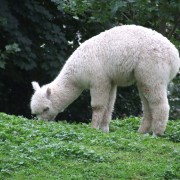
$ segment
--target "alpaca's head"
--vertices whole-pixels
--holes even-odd
[[[32,82],[32,83],[33,88],[35,91],[31,99],[30,108],[31,106],[31,113],[37,116],[38,119],[49,120],[54,120],[58,113],[58,110],[53,107],[53,104],[52,99],[54,98],[51,98],[52,94],[51,89],[48,85],[40,87],[38,83],[36,82]]]

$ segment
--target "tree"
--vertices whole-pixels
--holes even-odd
[[[15,113],[19,113],[20,109],[15,108],[20,101],[23,105],[19,105],[22,109],[26,111],[24,114],[29,110],[28,106],[30,98],[30,93],[32,94],[30,83],[32,79],[39,80],[43,83],[48,82],[51,78],[56,75],[63,64],[67,56],[65,52],[68,48],[67,40],[63,31],[63,14],[58,11],[57,10],[53,3],[49,3],[45,1],[33,1],[25,0],[23,3],[19,0],[14,3],[14,1],[8,0],[1,0],[0,13],[0,35],[1,39],[0,50],[0,74],[1,80],[0,84],[1,90],[1,102],[5,102],[0,105],[0,109],[9,112],[14,112],[12,109],[16,109]],[[25,110],[22,106],[24,106],[24,100],[27,104]],[[27,94],[22,93],[23,91]]]
[[[37,0],[33,1],[27,0],[22,1],[18,0],[15,2],[11,0],[1,0],[0,13],[0,102],[0,111],[4,111],[8,113],[19,114],[30,116],[29,102],[33,91],[31,85],[31,80],[37,80],[42,84],[50,82],[56,76],[70,54],[78,47],[80,43],[97,34],[116,25],[125,24],[138,24],[143,26],[152,28],[160,32],[167,37],[180,49],[180,20],[179,16],[180,8],[180,2],[177,0],[168,1],[152,0],[110,0],[112,1],[104,0],[97,1],[93,0],[73,0],[69,1],[55,0],[48,1],[42,0]],[[124,89],[120,89],[118,95],[119,97],[116,103],[116,107],[114,117],[126,115],[136,115],[140,114],[140,100],[135,87],[131,87]],[[81,120],[90,118],[90,98],[88,92],[84,92],[80,99],[63,114],[61,115],[60,119],[64,119]],[[176,107],[174,110],[176,111],[178,105],[179,91],[177,84],[179,81],[179,76],[175,81],[174,92],[171,96]],[[77,108],[81,110],[81,114],[77,113]],[[88,103],[88,106],[83,105]]]

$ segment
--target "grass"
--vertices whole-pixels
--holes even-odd
[[[23,180],[27,179],[38,180],[44,179],[81,180],[93,180],[130,179],[134,180],[147,179],[180,179],[180,120],[169,122],[166,132],[164,137],[154,137],[150,135],[147,136],[138,134],[137,131],[139,124],[139,118],[130,118],[123,120],[113,120],[110,127],[110,133],[106,134],[90,128],[89,124],[72,124],[65,122],[50,122],[31,120],[22,117],[18,117],[0,113],[0,179]]]

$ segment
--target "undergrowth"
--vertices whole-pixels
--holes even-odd
[[[92,129],[89,124],[71,124],[65,121],[59,122],[50,122],[31,120],[21,117],[0,113],[0,179],[42,179],[46,178],[51,179],[83,179],[100,179],[104,180],[115,179],[180,179],[180,143],[180,120],[173,121],[169,121],[165,135],[162,137],[154,137],[151,135],[142,135],[137,133],[140,119],[135,117],[122,120],[115,120],[111,122],[110,131],[108,134]]]

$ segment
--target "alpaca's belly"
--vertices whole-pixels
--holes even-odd
[[[122,77],[117,77],[115,80],[115,84],[116,84],[121,87],[129,86],[135,83],[135,78],[133,77],[124,77],[120,76]]]
[[[115,70],[114,71],[110,71],[114,73],[111,73],[111,75],[112,81],[119,86],[123,87],[125,86],[129,86],[135,83],[135,80],[134,73],[133,69],[129,70],[131,69],[128,70],[124,69],[119,70],[121,69],[113,69]]]

